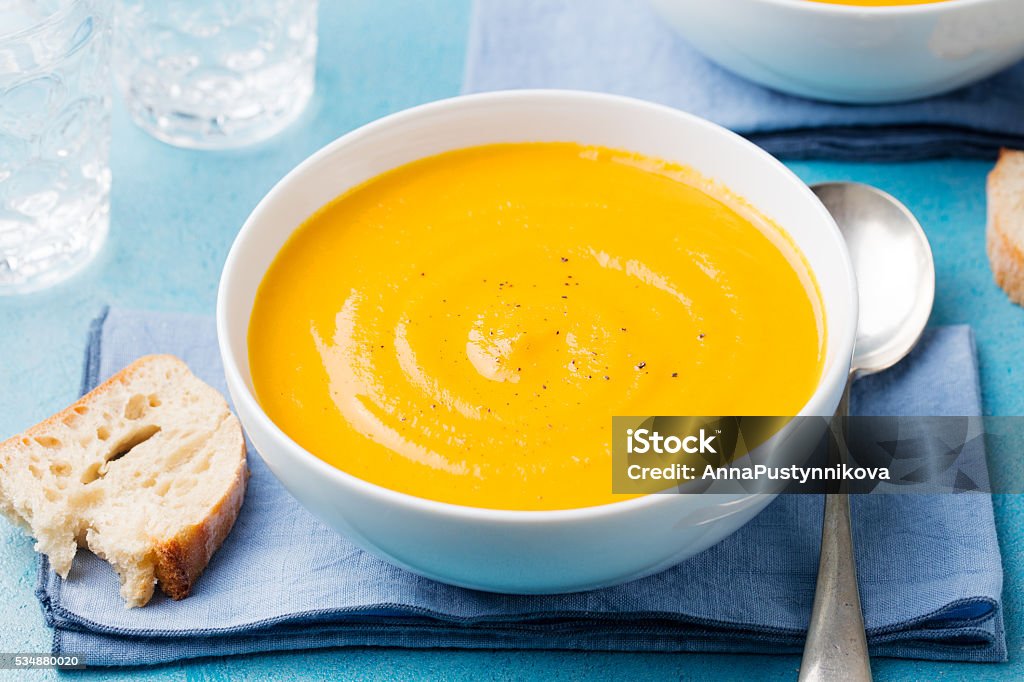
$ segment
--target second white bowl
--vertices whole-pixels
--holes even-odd
[[[850,103],[877,103],[913,100],[949,91],[985,78],[1024,58],[1024,3],[1020,0],[949,0],[932,4],[877,7],[826,4],[807,0],[649,0],[656,10],[694,47],[720,65],[755,82],[791,94],[818,99]]]

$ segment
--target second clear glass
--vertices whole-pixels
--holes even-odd
[[[317,0],[119,0],[115,41],[115,75],[131,116],[140,127],[165,142],[189,148],[223,148],[250,144],[273,136],[299,116],[313,94],[317,40]]]

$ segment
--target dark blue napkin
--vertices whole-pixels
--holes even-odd
[[[86,653],[89,665],[139,665],[194,657],[346,645],[651,651],[800,652],[814,592],[823,499],[813,495],[782,496],[745,527],[715,547],[664,573],[610,589],[555,596],[507,596],[461,589],[420,578],[369,556],[315,520],[278,484],[255,452],[250,451],[251,484],[237,525],[187,599],[175,603],[158,593],[145,608],[125,610],[112,569],[87,551],[80,552],[67,581],[59,579],[42,560],[37,592],[54,633],[54,653]],[[1002,572],[989,495],[946,495],[856,496],[853,509],[861,587],[872,652],[876,655],[967,661],[1000,661],[1006,658],[1000,601]],[[980,415],[980,397],[972,332],[966,326],[931,329],[911,357],[897,369],[856,384],[855,407],[860,414]],[[158,352],[180,355],[201,378],[224,390],[213,320],[205,317],[111,310],[93,326],[84,380],[87,389],[142,354]]]
[[[904,104],[861,106],[817,102],[775,92],[735,76],[704,59],[651,10],[644,0],[475,0],[463,88],[465,92],[521,88],[569,88],[617,93],[664,103],[706,118],[745,135],[770,152],[785,157],[894,161],[946,156],[991,157],[1000,146],[1024,148],[1024,62],[988,80],[946,95]]]

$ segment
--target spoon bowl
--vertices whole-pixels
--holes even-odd
[[[930,245],[919,222],[903,204],[887,193],[865,184],[846,182],[816,184],[812,189],[834,217],[847,244],[855,268],[860,306],[856,342],[851,371],[856,376],[879,372],[896,364],[913,348],[924,329],[933,307],[935,288],[935,271]]]

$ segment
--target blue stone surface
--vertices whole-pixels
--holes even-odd
[[[300,159],[343,133],[387,113],[459,93],[469,15],[469,0],[330,0],[322,3],[317,95],[303,118],[285,132],[260,146],[233,152],[192,152],[161,144],[133,127],[119,107],[114,114],[112,231],[109,243],[89,270],[58,287],[35,295],[0,300],[0,438],[10,436],[76,399],[87,323],[108,303],[135,308],[212,314],[221,265],[236,232],[262,195]],[[792,163],[791,167],[808,182],[850,179],[877,185],[903,200],[922,222],[935,250],[938,284],[933,324],[972,324],[978,340],[986,414],[1024,415],[1024,310],[1013,305],[993,283],[984,251],[985,205],[984,182],[990,163],[951,160],[908,164]],[[274,654],[193,661],[147,669],[84,671],[75,679],[109,676],[146,680],[387,679],[728,679],[794,680],[799,657],[774,656],[393,650],[369,648]],[[1010,663],[998,665],[958,664],[887,660],[874,660],[875,679],[1024,680],[1024,496],[1004,495],[994,501],[1006,575],[1004,599]],[[31,539],[0,520],[0,652],[48,652],[51,638],[34,596],[35,562]],[[0,671],[0,679],[54,679],[58,673]]]

